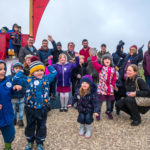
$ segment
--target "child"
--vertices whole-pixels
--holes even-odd
[[[17,85],[15,86],[13,88],[13,86],[10,79],[9,78],[5,76],[6,72],[6,63],[4,61],[0,60],[0,90],[1,88],[0,97],[0,130],[2,133],[3,138],[5,143],[5,149],[3,150],[12,150],[11,145],[12,141],[14,140],[15,134],[15,130],[13,122],[14,118],[13,108],[11,102],[11,97],[13,89],[20,90],[21,88],[22,87]]]
[[[46,128],[47,112],[48,112],[50,108],[49,107],[50,100],[49,95],[49,85],[53,80],[55,77],[57,73],[55,69],[51,66],[48,67],[50,74],[46,76],[44,75],[45,69],[44,64],[41,62],[37,60],[30,63],[30,77],[23,78],[23,72],[21,71],[18,72],[15,77],[14,82],[15,82],[24,86],[25,86],[26,90],[25,97],[25,111],[27,123],[27,125],[25,129],[25,133],[28,143],[26,150],[32,150],[32,147],[35,139],[38,146],[37,150],[44,150],[43,145],[43,143],[46,137]]]
[[[24,71],[25,75],[28,76],[30,74],[29,67],[31,63],[31,57],[34,55],[29,54],[25,56],[25,62],[23,63]]]
[[[72,83],[72,94],[73,96],[77,87],[80,82],[81,77],[85,75],[86,75],[86,64],[84,62],[84,57],[85,56],[81,55],[79,57],[79,66],[77,68],[73,69],[71,78],[73,79],[71,79]]]
[[[80,123],[80,128],[79,135],[84,135],[85,132],[85,138],[90,138],[91,136],[91,124],[93,121],[93,112],[96,117],[100,116],[99,115],[99,111],[100,112],[98,96],[97,92],[97,88],[96,84],[93,83],[93,80],[91,76],[90,75],[86,75],[82,77],[80,81],[80,85],[78,89],[76,90],[72,104],[72,107],[77,101],[77,108],[79,113],[77,121]],[[70,104],[69,106],[71,106]]]
[[[20,127],[24,126],[23,120],[24,110],[24,100],[25,90],[22,90],[13,94],[12,95],[12,99],[11,101],[13,105],[13,108],[15,116],[14,121],[14,125],[18,124]],[[15,64],[14,62],[11,66],[11,76],[10,76],[12,83],[13,81],[13,79],[16,73],[19,72],[19,71],[24,69],[23,66],[20,62],[16,62]],[[19,107],[19,119],[17,123],[17,113],[16,109],[17,107],[17,103]]]
[[[59,55],[59,62],[57,64],[53,64],[53,65],[57,71],[58,75],[57,73],[57,80],[56,78],[57,84],[57,92],[60,93],[60,97],[61,105],[60,112],[64,112],[63,111],[67,112],[68,111],[67,104],[68,106],[69,94],[70,90],[71,92],[70,84],[71,76],[71,72],[74,68],[78,67],[79,63],[79,58],[77,53],[75,54],[76,58],[75,59],[75,63],[71,63],[67,62],[67,56],[63,53]]]
[[[97,91],[99,96],[100,104],[100,111],[102,106],[103,101],[106,101],[107,111],[106,109],[106,114],[107,114],[109,119],[113,119],[113,117],[111,113],[111,101],[113,101],[115,100],[114,95],[114,91],[115,85],[117,78],[116,71],[112,64],[112,58],[110,54],[106,54],[104,55],[102,60],[102,64],[99,64],[97,60],[97,57],[92,54],[93,55],[92,59],[92,63],[95,69],[96,69],[99,74],[99,80],[98,91]],[[97,118],[97,120],[100,120],[100,114]]]

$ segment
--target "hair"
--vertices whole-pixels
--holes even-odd
[[[61,53],[58,58],[59,61],[61,57],[64,56],[65,56],[67,62],[67,56],[63,53]]]
[[[48,40],[47,39],[43,39],[42,42],[48,42]]]
[[[134,64],[131,64],[127,67],[132,67],[134,72],[140,73],[139,72],[138,66]]]
[[[90,86],[87,90],[83,90],[82,86],[81,88],[80,86],[79,93],[81,97],[83,97],[89,93],[90,91]]]
[[[68,44],[68,48],[70,44],[73,44],[75,46],[74,42],[69,42]]]
[[[83,43],[84,42],[88,42],[88,40],[87,39],[83,39],[82,42]]]
[[[34,39],[34,37],[33,36],[29,36],[28,39],[29,41],[30,38]]]
[[[79,55],[79,59],[84,59],[85,57],[83,55]]]
[[[106,44],[102,43],[104,44],[101,44],[101,47],[105,47],[106,49]]]

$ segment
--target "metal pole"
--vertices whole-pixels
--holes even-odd
[[[30,36],[33,36],[33,0],[30,0],[30,10],[29,19],[30,17],[29,24],[29,32]]]

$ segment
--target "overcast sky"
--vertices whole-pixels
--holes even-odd
[[[148,49],[147,48],[147,44],[150,39],[150,14],[149,10],[150,6],[150,0],[51,0],[48,5],[41,20],[37,34],[35,46],[40,49],[42,39],[47,38],[48,34],[52,35],[56,41],[61,41],[65,51],[67,48],[67,43],[71,41],[75,42],[76,45],[75,50],[78,51],[82,48],[81,41],[85,38],[89,40],[89,46],[95,47],[100,50],[100,46],[103,42],[107,44],[107,49],[112,52],[116,50],[116,46],[119,40],[124,40],[126,44],[125,48],[127,52],[131,45],[135,44],[139,47],[143,44],[145,45],[144,50]],[[12,28],[13,23],[16,23],[22,26],[22,32],[28,34],[29,32],[29,0],[0,0],[0,13],[1,19],[0,23],[1,27],[4,26],[8,26],[8,28]],[[52,46],[50,43],[49,45],[50,49]]]

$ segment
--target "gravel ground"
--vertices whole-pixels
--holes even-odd
[[[150,111],[146,115],[142,115],[142,124],[136,127],[130,127],[131,120],[129,120],[129,116],[122,112],[120,116],[117,116],[114,112],[114,120],[108,120],[108,119],[104,112],[104,106],[103,108],[103,112],[101,116],[101,120],[99,122],[95,121],[92,125],[92,136],[89,140],[84,138],[86,137],[78,135],[79,129],[79,124],[76,122],[78,113],[74,108],[70,108],[68,112],[60,113],[58,109],[57,110],[53,110],[48,114],[47,125],[47,136],[46,140],[44,144],[46,150],[149,150],[150,148]],[[27,143],[25,139],[24,132],[24,128],[20,128],[16,125],[16,137],[12,145],[13,150],[24,150]],[[3,140],[0,134],[0,150],[2,150],[4,145]]]

